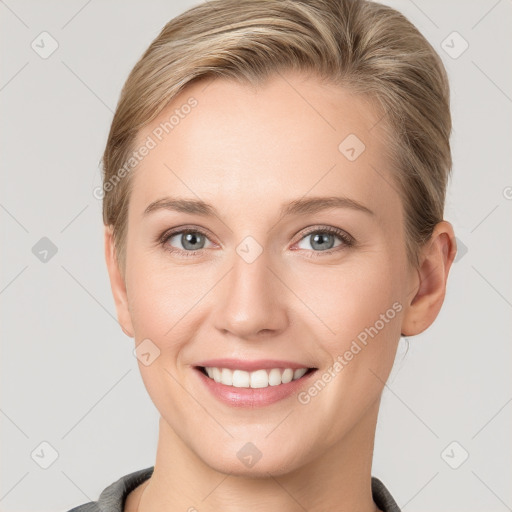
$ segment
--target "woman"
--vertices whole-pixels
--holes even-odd
[[[445,70],[435,51],[412,24],[392,8],[362,0],[213,0],[190,9],[167,24],[136,65],[123,88],[104,154],[103,203],[106,259],[119,322],[124,332],[135,341],[140,370],[147,390],[161,417],[155,466],[124,476],[105,489],[98,500],[78,507],[72,511],[137,512],[172,511],[297,510],[400,511],[386,486],[370,472],[381,393],[392,367],[400,335],[415,336],[431,326],[444,301],[448,273],[456,252],[452,226],[443,219],[445,192],[451,166],[449,92]]]

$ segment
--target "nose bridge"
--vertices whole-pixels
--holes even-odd
[[[286,314],[282,303],[283,293],[278,289],[282,286],[276,278],[270,268],[272,264],[268,254],[252,237],[247,237],[236,247],[232,260],[232,268],[227,277],[222,295],[217,306],[216,324],[219,329],[230,332],[239,337],[249,338],[256,335],[261,331],[282,329],[286,320]]]

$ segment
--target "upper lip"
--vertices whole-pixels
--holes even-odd
[[[260,369],[285,368],[295,369],[306,368],[314,368],[306,364],[283,360],[268,359],[254,360],[247,360],[228,358],[221,358],[219,359],[212,359],[203,361],[196,364],[195,366],[208,367],[229,368],[227,369],[237,370],[254,371]]]

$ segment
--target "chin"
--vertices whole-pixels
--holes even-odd
[[[289,453],[263,440],[259,443],[236,441],[222,446],[218,445],[217,451],[206,448],[206,456],[197,454],[206,465],[221,473],[240,477],[263,478],[268,478],[270,473],[273,477],[294,471],[304,463],[295,448]]]
[[[282,460],[282,458],[273,458],[265,460],[263,456],[251,467],[243,463],[236,457],[222,462],[216,461],[214,465],[209,461],[203,460],[206,464],[217,472],[233,476],[260,479],[269,478],[269,474],[273,476],[283,475],[293,471],[294,467]]]

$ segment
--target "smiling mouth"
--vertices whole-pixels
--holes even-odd
[[[265,388],[273,386],[279,386],[302,378],[317,370],[317,368],[300,368],[298,369],[284,368],[260,369],[255,371],[233,370],[228,368],[210,367],[196,366],[195,368],[211,380],[224,385],[239,388]]]

